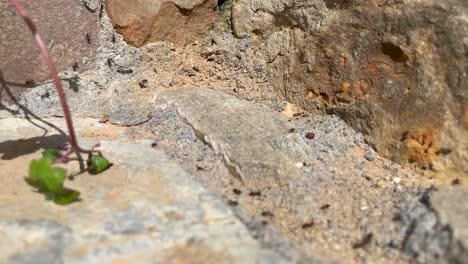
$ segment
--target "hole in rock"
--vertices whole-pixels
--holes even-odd
[[[382,44],[382,49],[381,49],[384,54],[388,56],[394,61],[400,63],[406,63],[409,59],[408,55],[399,47],[391,43],[390,43],[387,42]]]

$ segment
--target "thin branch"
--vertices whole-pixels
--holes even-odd
[[[32,20],[28,15],[23,5],[17,0],[10,0],[10,3],[13,5],[24,21],[33,35],[37,45],[44,60],[47,66],[56,88],[62,106],[68,129],[69,133],[71,149],[64,155],[65,158],[72,153],[76,151],[84,153],[91,154],[96,151],[92,150],[86,150],[80,147],[77,140],[70,111],[65,95],[63,88],[56,69],[49,54],[48,50],[37,28]]]

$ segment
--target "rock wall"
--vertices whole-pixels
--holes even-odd
[[[427,0],[274,0],[270,1],[254,0],[239,0],[234,3],[232,14],[233,31],[237,37],[253,37],[262,46],[268,62],[268,70],[270,82],[284,99],[297,104],[310,111],[318,110],[338,114],[355,128],[366,135],[367,139],[381,154],[403,163],[412,163],[420,168],[452,175],[468,175],[468,90],[467,86],[468,30],[468,5],[462,0],[437,1]]]
[[[41,33],[58,70],[61,71],[73,67],[78,71],[88,70],[94,59],[98,45],[99,19],[97,4],[87,5],[89,1],[85,4],[77,0],[23,0],[21,2]],[[31,34],[21,18],[7,0],[0,0],[0,72],[8,83],[13,87],[12,92],[18,96],[23,90],[50,78],[49,72],[40,55]]]
[[[209,29],[218,18],[218,12],[217,7],[218,1],[214,0],[107,0],[106,9],[117,31],[122,34],[125,40],[130,44],[136,46],[140,46],[147,42],[162,41],[167,41],[172,42],[178,46],[182,46],[197,40],[202,40]]]

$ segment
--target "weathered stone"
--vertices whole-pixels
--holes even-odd
[[[238,176],[246,185],[252,188],[263,188],[273,185],[283,185],[300,175],[293,161],[285,157],[280,151],[276,151],[272,145],[274,139],[288,133],[287,118],[278,113],[271,110],[255,106],[245,101],[240,100],[235,97],[211,89],[193,87],[164,92],[160,92],[155,95],[156,101],[161,104],[175,104],[180,115],[191,125],[198,137],[209,144],[216,153],[223,155],[226,164],[234,175]]]
[[[256,0],[239,0],[234,3],[232,16],[234,33],[240,37],[253,37],[262,44],[268,65],[269,80],[282,97],[309,110],[325,110],[339,115],[355,128],[364,134],[380,153],[399,162],[417,164],[420,168],[433,170],[445,174],[464,176],[468,175],[468,95],[465,66],[468,62],[464,45],[468,29],[466,5],[463,0],[439,1],[337,1],[305,0],[301,1],[285,0],[264,1]]]
[[[209,29],[218,18],[217,0],[173,0],[169,1],[155,0],[110,0],[106,2],[106,9],[117,31],[123,35],[125,40],[130,44],[136,46],[140,46],[147,42],[163,41],[168,41],[172,42],[178,46],[183,46],[197,40],[202,40]]]
[[[449,229],[451,236],[450,244],[448,248],[447,256],[447,260],[452,263],[462,263],[468,260],[468,189],[461,187],[450,187],[452,188],[445,187],[433,193],[430,198],[430,205],[437,215],[440,225]]]
[[[245,226],[222,201],[204,188],[162,152],[151,147],[151,140],[132,140],[122,132],[114,131],[117,137],[110,141],[102,140],[102,151],[115,165],[100,175],[79,174],[71,181],[66,181],[65,186],[81,191],[81,201],[64,207],[60,207],[44,200],[41,194],[35,192],[24,182],[23,177],[27,174],[29,161],[41,157],[38,148],[30,152],[15,152],[15,148],[30,149],[37,146],[37,140],[26,140],[53,136],[57,134],[56,130],[47,127],[48,134],[44,136],[43,131],[25,119],[1,119],[0,124],[0,143],[12,142],[0,148],[2,156],[0,177],[3,185],[11,187],[0,193],[0,263],[134,263],[135,259],[140,263],[168,263],[172,261],[186,263],[208,263],[214,259],[221,259],[229,263],[285,263],[284,258],[270,250],[262,248],[258,242],[252,238]],[[101,136],[89,132],[96,128],[113,131],[105,125],[98,123],[96,119],[76,119],[75,123],[83,146],[93,145]],[[45,120],[63,129],[63,120],[55,118]],[[68,164],[69,175],[79,172],[77,164]],[[4,164],[3,157],[9,154],[16,154]],[[57,141],[58,146],[65,142]]]
[[[98,14],[90,12],[85,6],[78,1],[58,0],[30,0],[21,1],[42,35],[55,64],[59,71],[73,67],[76,61],[79,72],[90,68],[92,62],[91,58],[95,56],[98,43],[98,35],[99,29]],[[31,34],[24,22],[7,0],[1,0],[0,5],[0,23],[2,27],[0,34],[0,69],[6,81],[13,87],[12,91],[14,95],[19,95],[27,88],[50,78],[49,72],[40,55],[39,51]],[[1,96],[2,100],[10,100],[5,96]]]
[[[456,186],[454,187],[442,187],[437,190],[427,192],[423,194],[420,200],[407,203],[404,205],[401,216],[402,224],[406,229],[402,249],[408,254],[414,257],[417,263],[464,263],[468,258],[468,231],[467,227],[468,215],[468,208],[466,203],[468,195],[468,190],[466,187]]]

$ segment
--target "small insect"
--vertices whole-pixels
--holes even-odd
[[[266,217],[273,217],[274,215],[274,214],[268,211],[263,211],[261,214],[261,216]]]
[[[259,191],[251,191],[249,194],[249,196],[253,197],[260,196],[261,196],[261,192]]]
[[[207,169],[208,168],[203,167],[205,166],[200,165],[196,165],[197,172],[198,171],[203,171]]]
[[[133,70],[131,69],[118,69],[117,72],[123,74],[129,74],[133,73]]]
[[[107,64],[109,68],[111,68],[113,63],[115,62],[110,58],[107,59]]]
[[[25,83],[26,86],[30,87],[34,87],[36,84],[34,80],[27,80]]]
[[[73,71],[76,71],[74,72],[78,71],[79,65],[77,64],[79,63],[75,61],[72,66]]]
[[[314,226],[314,222],[312,219],[310,222],[304,223],[301,227],[302,229],[306,229],[310,228]]]
[[[331,206],[328,204],[324,204],[326,205],[322,205],[320,208],[321,210],[325,210],[329,208]]]
[[[354,243],[352,247],[355,249],[363,247],[370,243],[372,239],[373,235],[372,233],[368,233],[368,234],[364,236],[361,240],[355,243]]]
[[[148,86],[148,81],[147,79],[143,79],[143,80],[139,82],[140,89],[141,88],[147,88]]]
[[[46,94],[41,95],[41,99],[49,98],[50,97],[50,93],[48,92],[44,93]]]
[[[86,40],[88,44],[91,44],[91,38],[89,33],[86,33],[85,36]]]
[[[438,155],[447,155],[451,153],[453,151],[450,149],[444,148],[440,148],[442,149],[437,150],[435,154]]]

